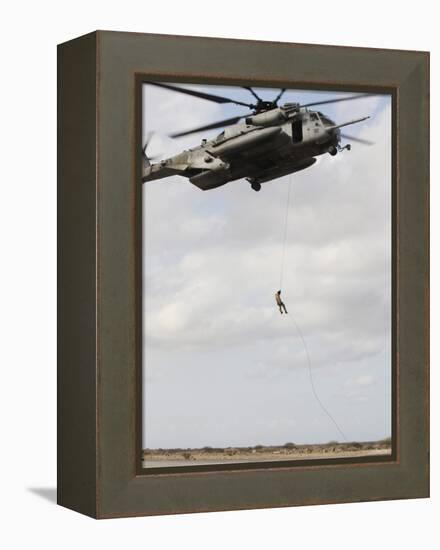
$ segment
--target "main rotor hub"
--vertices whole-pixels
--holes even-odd
[[[255,107],[255,113],[258,113],[266,111],[273,109],[277,107],[276,103],[271,101],[267,101],[259,100]]]

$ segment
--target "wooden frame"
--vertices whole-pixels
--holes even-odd
[[[98,31],[59,46],[58,209],[59,252],[58,417],[58,504],[98,518],[387,499],[425,497],[429,495],[429,243],[429,54],[416,52],[140,34]],[[393,97],[393,453],[389,460],[368,459],[209,467],[147,471],[140,469],[140,330],[141,322],[140,299],[140,144],[139,89],[145,75],[165,80],[316,88],[388,91]]]

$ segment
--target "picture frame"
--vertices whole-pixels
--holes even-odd
[[[58,504],[95,518],[106,518],[424,497],[429,497],[429,54],[424,52],[98,31],[59,45],[58,52]],[[166,468],[158,472],[141,469],[142,358],[141,353],[141,184],[139,156],[141,151],[140,84],[146,79],[180,82],[284,87],[390,93],[393,99],[392,240],[393,256],[392,453],[389,458],[301,461],[297,462]]]

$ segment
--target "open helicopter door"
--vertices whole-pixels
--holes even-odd
[[[292,141],[295,143],[300,143],[303,139],[303,122],[301,118],[296,118],[292,123]]]

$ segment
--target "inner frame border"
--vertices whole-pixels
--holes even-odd
[[[398,251],[399,219],[397,205],[399,183],[398,160],[398,108],[399,90],[397,84],[382,85],[348,84],[335,81],[325,81],[321,84],[300,80],[291,81],[268,79],[239,79],[222,75],[206,77],[200,74],[157,72],[152,73],[138,72],[134,75],[135,80],[134,91],[135,126],[134,131],[135,217],[135,267],[136,365],[135,441],[136,449],[134,466],[137,477],[225,472],[257,470],[308,469],[317,467],[354,466],[377,464],[400,464],[399,441],[399,402],[398,398],[399,376],[399,357],[397,351],[397,344],[399,332],[399,318],[397,308],[398,284]],[[143,384],[143,295],[142,290],[143,260],[142,248],[143,220],[142,195],[143,183],[141,177],[142,125],[143,102],[142,97],[143,85],[151,81],[190,84],[284,88],[292,90],[307,90],[386,94],[391,96],[392,153],[391,158],[391,360],[391,454],[387,456],[382,455],[361,457],[343,458],[289,460],[237,463],[230,462],[223,464],[168,466],[149,468],[142,468]]]

